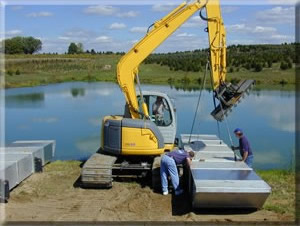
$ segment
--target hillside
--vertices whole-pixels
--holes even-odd
[[[82,54],[46,54],[24,55],[5,55],[5,62],[6,88],[15,87],[32,86],[71,81],[111,81],[116,82],[116,66],[122,54],[109,53],[93,54],[88,53]],[[276,88],[284,86],[289,89],[294,88],[295,82],[295,63],[299,61],[299,57],[295,53],[295,44],[283,44],[281,45],[245,45],[229,46],[227,53],[227,72],[227,81],[235,83],[242,79],[255,79],[260,87],[265,88]],[[179,88],[199,88],[199,84],[201,83],[207,58],[207,49],[193,51],[159,54],[153,54],[148,57],[140,67],[140,72],[141,82],[155,84],[169,84]],[[207,84],[211,84],[208,80]]]

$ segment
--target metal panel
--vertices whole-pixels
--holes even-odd
[[[33,168],[34,168],[34,158],[38,158],[42,159],[42,163],[44,166],[45,162],[44,149],[42,146],[32,147],[22,147],[18,145],[17,143],[15,148],[12,144],[12,146],[3,148],[0,148],[0,152],[10,154],[27,154],[31,155],[32,162]],[[33,170],[34,173],[34,169]]]
[[[243,162],[238,161],[236,162],[217,162],[193,161],[192,165],[191,166],[191,170],[196,169],[208,169],[225,170],[229,170],[227,169],[234,170],[252,170],[252,168],[248,167],[248,165]]]
[[[238,162],[234,161],[234,152],[226,145],[217,143],[221,141],[216,137],[211,136],[211,140],[208,135],[193,135],[194,138],[199,139],[189,146],[195,151],[195,156],[191,165],[189,177],[189,189],[192,199],[193,208],[261,208],[272,190],[270,186],[259,177],[252,168],[248,167],[244,162]],[[188,134],[186,134],[181,141],[182,143],[187,142]]]
[[[51,162],[54,157],[55,153],[56,142],[53,140],[34,140],[26,141],[22,140],[20,141],[16,141],[9,145],[9,147],[42,147],[43,149],[43,153],[42,164],[44,165],[50,162]]]
[[[191,137],[191,143],[192,141],[207,140],[220,140],[216,135],[200,134],[192,134]],[[182,143],[186,144],[187,143],[189,142],[190,134],[181,134],[180,138]]]
[[[4,180],[8,180],[9,182],[9,188],[10,190],[16,186],[19,182],[18,177],[18,171],[17,162],[13,161],[7,161],[0,165],[0,179]]]
[[[14,162],[17,164],[17,168],[18,182],[19,183],[29,176],[34,172],[33,162],[30,154],[10,154],[2,152],[0,153],[1,157],[2,158],[3,158],[5,162]]]

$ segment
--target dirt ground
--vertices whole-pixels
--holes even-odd
[[[2,209],[4,207],[5,222],[18,221],[95,221],[203,221],[215,222],[256,221],[262,222],[271,221],[294,221],[293,215],[279,214],[271,211],[263,210],[253,211],[237,210],[233,211],[225,210],[209,210],[196,211],[192,210],[187,193],[177,197],[172,195],[164,196],[158,193],[154,193],[144,181],[137,180],[131,181],[118,181],[113,183],[113,188],[104,190],[96,189],[84,189],[79,187],[80,162],[69,162],[68,164],[61,162],[55,162],[46,166],[43,173],[36,173],[23,182],[10,193],[11,196],[7,204],[1,204]]]

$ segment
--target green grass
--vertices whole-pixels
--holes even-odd
[[[121,56],[113,54],[109,55],[92,55],[88,54],[72,55],[44,55],[6,55],[5,70],[5,88],[44,85],[52,83],[68,82],[73,81],[87,81],[91,82],[100,81],[107,81],[116,82],[116,66]],[[200,85],[198,79],[203,77],[204,72],[195,72],[173,71],[166,66],[161,66],[157,64],[142,64],[139,69],[140,81],[145,84],[170,84],[176,88],[191,89],[199,89]],[[242,68],[237,72],[227,73],[227,81],[238,81],[242,79],[255,79],[257,82],[257,87],[265,89],[286,89],[291,90],[295,88],[295,69],[289,69],[284,71],[279,68],[280,64],[273,64],[271,68],[265,68],[260,72],[252,72]],[[104,68],[107,64],[112,68]],[[211,84],[208,78],[207,85]]]
[[[291,171],[283,170],[258,170],[257,173],[270,185],[272,189],[272,193],[271,193],[263,207],[264,209],[281,214],[295,215],[295,173]]]

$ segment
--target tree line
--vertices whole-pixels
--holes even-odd
[[[286,44],[278,45],[232,45],[227,47],[227,68],[229,73],[240,70],[242,67],[250,71],[259,72],[263,70],[263,68],[271,68],[274,63],[280,63],[280,69],[285,70],[289,68],[292,68],[293,64],[299,62],[300,56],[297,56],[295,49],[298,44],[294,43]],[[199,50],[170,53],[162,53],[152,54],[143,62],[146,64],[158,64],[162,66],[168,66],[170,70],[179,71],[177,70],[186,71],[191,71],[196,72],[205,70],[209,49],[197,49]]]

